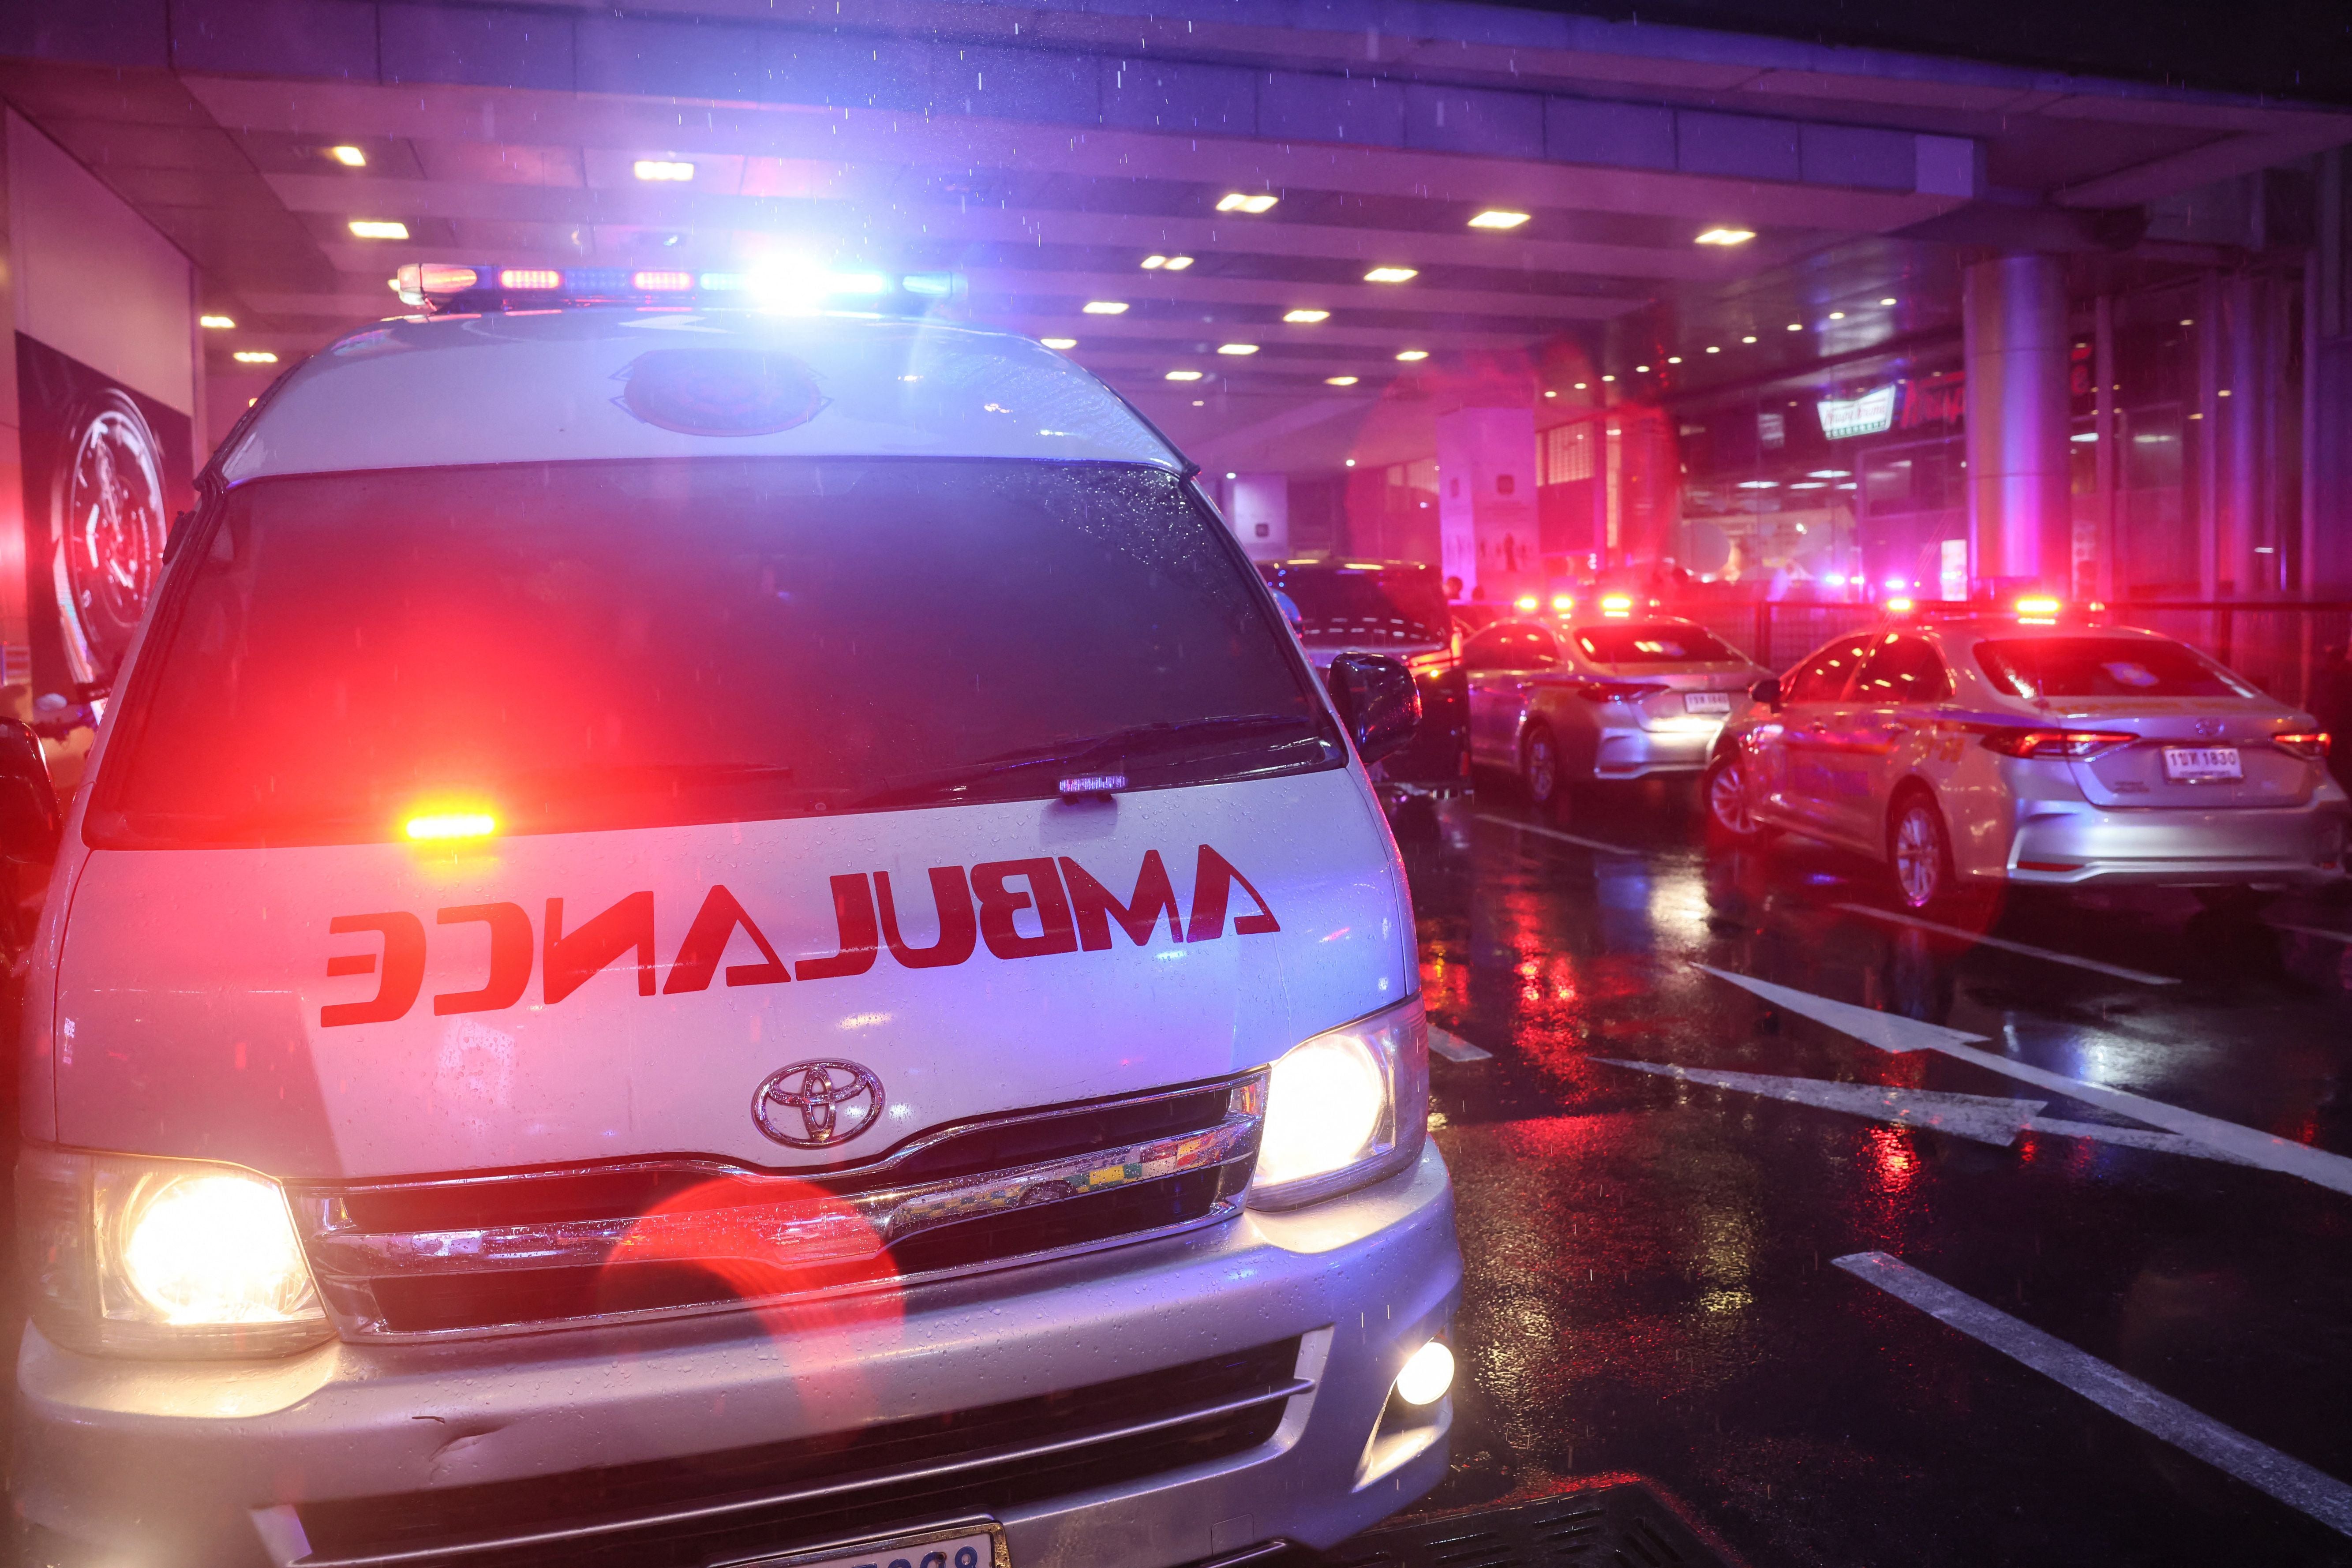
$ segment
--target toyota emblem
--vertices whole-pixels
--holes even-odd
[[[819,1060],[792,1064],[764,1079],[755,1095],[751,1114],[764,1134],[781,1143],[798,1148],[821,1148],[845,1142],[866,1131],[878,1120],[884,1104],[884,1088],[877,1076],[860,1064],[843,1060]]]
[[[2218,719],[2201,718],[2194,721],[2193,729],[2197,736],[2209,739],[2217,737],[2222,732],[2223,725]]]

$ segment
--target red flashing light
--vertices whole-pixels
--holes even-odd
[[[2054,619],[2063,610],[2063,602],[2053,596],[2041,595],[2029,595],[2019,598],[2015,603],[2014,608],[2017,615],[2024,618]]]
[[[488,813],[471,812],[454,812],[421,815],[408,819],[404,825],[404,835],[413,841],[434,842],[488,837],[497,831],[497,820]]]
[[[1515,608],[1522,614],[1532,614],[1538,611],[1540,602],[1537,595],[1525,595],[1518,597],[1514,601]]]
[[[1574,596],[1567,594],[1558,594],[1553,596],[1550,602],[1552,610],[1563,615],[1573,611],[1575,604]]]
[[[1910,615],[1916,608],[1915,601],[1909,597],[1898,596],[1887,599],[1885,603],[1885,608],[1888,614],[1895,616]]]
[[[673,270],[639,270],[633,274],[631,281],[633,289],[643,292],[676,292],[691,291],[695,287],[695,276],[690,272]]]
[[[563,280],[561,272],[551,268],[504,268],[498,273],[498,284],[500,289],[518,290],[555,290],[561,289]]]
[[[1604,615],[1620,616],[1629,615],[1634,605],[1631,596],[1622,595],[1610,595],[1602,597],[1600,604]]]

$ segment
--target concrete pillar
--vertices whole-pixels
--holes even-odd
[[[1228,517],[1247,554],[1254,560],[1286,558],[1290,552],[1288,521],[1288,476],[1279,473],[1240,473],[1229,481]]]
[[[2072,523],[2068,461],[2068,338],[2063,265],[2056,257],[2016,254],[1972,264],[1963,277],[1969,512],[1977,581],[2065,588],[2071,570]]]
[[[1487,599],[1507,599],[1544,585],[1537,504],[1537,449],[1532,406],[1464,407],[1437,416],[1436,426],[1442,573],[1463,579],[1465,595],[1483,585]]]

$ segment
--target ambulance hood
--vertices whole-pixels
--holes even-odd
[[[922,1131],[979,1117],[1211,1079],[1269,1062],[1305,1037],[1402,1000],[1415,984],[1408,908],[1391,840],[1355,769],[1119,795],[596,833],[517,836],[453,851],[399,844],[89,853],[72,886],[51,1016],[57,1135],[66,1144],[236,1162],[280,1177],[368,1177],[527,1168],[647,1155],[703,1155],[779,1171],[866,1162]],[[764,1130],[754,1105],[772,1074],[811,1061],[853,1064],[881,1085],[882,1112],[847,1143],[799,1149]],[[792,1109],[770,1105],[768,1121],[793,1135]]]

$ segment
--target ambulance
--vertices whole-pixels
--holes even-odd
[[[1418,704],[1401,664],[1350,655],[1320,679],[1179,452],[1104,384],[1035,342],[930,320],[931,279],[866,275],[762,289],[734,277],[427,266],[403,272],[413,313],[350,333],[287,374],[225,441],[200,483],[59,836],[25,997],[18,1195],[27,1325],[17,1363],[14,1498],[31,1562],[68,1568],[709,1568],[746,1563],[924,1568],[1230,1564],[1338,1542],[1423,1495],[1445,1469],[1459,1268],[1447,1170],[1427,1138],[1427,1044],[1409,890],[1366,767],[1411,739]],[[36,797],[21,749],[0,749],[0,795]],[[42,812],[8,806],[0,831],[38,836]]]

